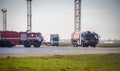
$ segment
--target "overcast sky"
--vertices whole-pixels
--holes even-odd
[[[63,39],[70,39],[72,31],[73,33],[74,31],[74,0],[33,0],[32,3],[32,31],[39,32],[40,32],[44,35],[45,39],[49,39],[49,35],[52,34],[56,33],[60,34],[60,38]],[[88,30],[97,32],[101,37],[101,39],[120,39],[120,28],[120,0],[82,0],[82,20],[81,18],[82,24],[81,22],[82,31],[84,31]],[[7,9],[7,29],[13,31],[26,31],[27,27],[27,17],[26,15],[27,11],[26,4],[27,6],[26,0],[0,0],[0,9],[5,8]],[[2,13],[0,10],[0,30],[2,30]]]

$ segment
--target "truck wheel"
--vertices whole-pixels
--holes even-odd
[[[31,47],[31,42],[27,40],[25,40],[23,45],[25,46],[23,47]]]
[[[6,47],[5,42],[6,41],[1,40],[0,43],[0,47]]]
[[[12,47],[12,43],[8,40],[4,40],[0,41],[0,47]]]
[[[6,47],[12,47],[13,46],[11,42],[10,41],[6,41]]]
[[[40,47],[41,43],[38,41],[34,41],[33,46],[36,47]]]
[[[87,47],[88,47],[88,45],[84,46]]]
[[[59,46],[59,44],[55,45],[58,46]]]
[[[96,47],[96,45],[94,44],[92,45],[90,46],[92,47]]]
[[[74,46],[77,47],[78,47],[77,41],[74,41]]]

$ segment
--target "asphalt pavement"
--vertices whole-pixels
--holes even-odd
[[[81,47],[70,47],[72,46],[64,47],[58,47],[48,46],[50,47],[46,46],[42,46],[39,48],[32,48],[34,47],[29,48],[25,48],[21,46],[15,46],[17,47],[9,48],[0,48],[0,58],[7,57],[19,57],[34,56],[45,56],[60,55],[69,55],[84,54],[107,54],[116,53],[120,53],[120,48],[116,48],[114,47],[112,48],[106,47],[107,48],[103,47],[95,47],[97,48],[89,47],[83,47],[85,48]]]

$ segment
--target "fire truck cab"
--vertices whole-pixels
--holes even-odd
[[[31,47],[33,45],[35,47],[40,47],[40,46],[43,41],[43,37],[41,33],[36,33],[32,32],[30,33],[26,32],[22,32],[8,31],[5,32],[1,31],[0,34],[0,47],[12,47],[18,45],[24,45],[24,47]]]

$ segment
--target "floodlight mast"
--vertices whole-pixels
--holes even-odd
[[[32,30],[32,0],[26,0],[27,2],[27,32],[31,32]]]
[[[74,32],[77,32],[81,31],[81,0],[74,0]]]
[[[7,14],[6,16],[7,12],[7,9],[3,8],[5,9],[1,9],[1,10],[3,14],[3,31],[5,31],[6,33],[7,29]]]

